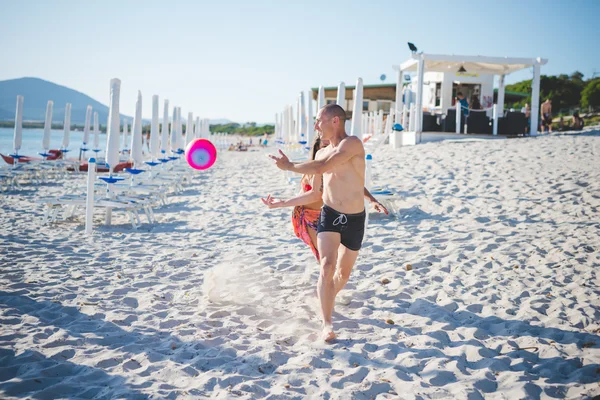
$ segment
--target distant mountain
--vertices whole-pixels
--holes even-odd
[[[48,99],[53,101],[53,123],[60,123],[64,122],[64,116],[66,103],[72,103],[71,116],[71,123],[81,125],[85,123],[86,106],[91,105],[94,111],[98,112],[100,125],[106,125],[109,110],[107,106],[78,91],[37,78],[26,77],[12,80],[0,81],[0,121],[13,121],[15,117],[17,95],[24,95],[23,116],[23,121],[44,121],[47,103]],[[121,113],[121,118],[132,118]]]
[[[0,81],[0,121],[15,121],[17,95],[24,95],[23,114],[23,120],[43,122],[45,118],[46,107],[48,99],[53,101],[53,122],[63,124],[66,103],[72,103],[71,116],[71,124],[84,125],[87,106],[91,105],[94,111],[99,112],[99,125],[107,125],[109,107],[82,93],[72,89],[47,81],[37,78],[26,77],[17,79]],[[210,119],[210,124],[227,124],[233,122],[226,118]],[[130,125],[133,118],[121,113],[121,120],[128,117]],[[144,124],[149,124],[150,120],[143,119]],[[185,117],[182,123],[186,123]]]

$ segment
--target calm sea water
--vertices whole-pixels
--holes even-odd
[[[30,156],[38,156],[38,153],[42,151],[42,147],[43,129],[23,129],[22,136],[22,145],[19,154]],[[0,128],[0,153],[5,154],[12,154],[14,149],[13,144],[14,128]],[[82,146],[83,132],[71,131],[70,136],[69,157],[79,157],[79,148]],[[51,130],[50,149],[60,149],[62,142],[63,130]],[[102,157],[106,146],[106,134],[99,134],[99,146],[102,151],[98,154]],[[88,152],[87,155],[91,156],[93,152]],[[93,136],[89,139],[92,140]]]

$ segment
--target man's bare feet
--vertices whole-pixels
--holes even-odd
[[[324,325],[322,332],[321,338],[326,342],[331,342],[335,340],[336,336],[333,330],[333,326],[331,325]]]

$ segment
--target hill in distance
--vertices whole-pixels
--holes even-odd
[[[48,99],[54,102],[52,119],[54,123],[63,123],[66,103],[72,103],[71,116],[71,123],[81,125],[85,123],[86,106],[91,105],[94,111],[98,112],[100,125],[106,125],[109,110],[107,106],[80,92],[54,83],[37,78],[26,77],[12,80],[0,81],[0,120],[14,120],[15,115],[17,95],[24,95],[23,116],[23,121],[44,121],[47,103]],[[122,114],[120,118],[132,118]]]
[[[39,78],[25,77],[22,78],[0,81],[0,121],[14,121],[15,116],[17,95],[24,95],[23,114],[23,121],[31,121],[44,122],[48,99],[53,101],[53,123],[63,123],[66,103],[71,103],[71,124],[84,125],[87,106],[91,104],[93,111],[98,112],[100,125],[106,125],[108,117],[109,107],[78,91]],[[210,124],[224,124],[232,122],[226,119],[210,120]],[[131,125],[133,117],[121,114],[121,120],[128,118]],[[149,124],[150,120],[144,120],[144,124]]]

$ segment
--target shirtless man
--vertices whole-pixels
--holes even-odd
[[[551,131],[552,133],[552,104],[550,99],[547,99],[541,106],[542,128],[542,132],[544,132],[544,127],[546,127],[550,133]]]
[[[348,281],[362,244],[364,234],[365,214],[363,197],[365,180],[365,153],[362,142],[358,137],[348,136],[345,131],[345,110],[338,105],[330,104],[319,110],[316,118],[315,129],[321,133],[323,140],[328,140],[331,144],[318,152],[314,160],[300,163],[292,163],[280,149],[280,156],[269,156],[275,161],[278,168],[303,174],[314,175],[319,174],[323,176],[323,204],[317,230],[317,246],[321,257],[320,261],[321,269],[317,288],[317,292],[321,308],[323,326],[322,337],[325,341],[332,341],[336,338],[332,323],[332,315],[336,296]]]

